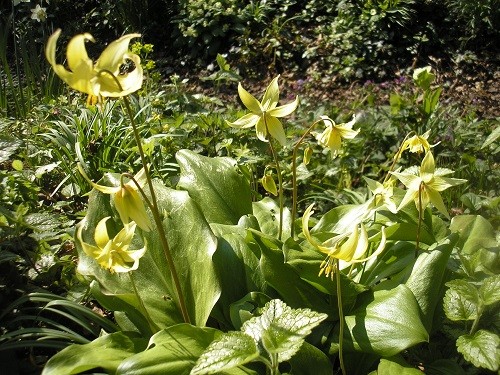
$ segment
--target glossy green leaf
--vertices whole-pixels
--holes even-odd
[[[267,197],[260,201],[252,203],[253,210],[253,214],[256,218],[259,224],[260,229],[263,233],[277,238],[279,231],[279,205],[272,199]],[[285,240],[290,237],[291,227],[291,215],[289,210],[285,208],[284,212],[282,240]]]
[[[327,356],[321,350],[305,341],[304,340],[299,350],[288,362],[291,368],[290,374],[303,375],[332,375],[332,364]]]
[[[443,307],[447,318],[453,321],[470,320],[476,319],[477,315],[478,306],[480,302],[480,299],[478,291],[474,285],[465,280],[458,279],[445,283],[448,287],[443,300]]]
[[[500,362],[500,339],[497,334],[484,330],[479,330],[473,335],[466,335],[460,336],[457,340],[457,349],[464,357],[467,361],[471,362],[474,366],[488,369],[492,371],[498,371]]]
[[[329,277],[323,276],[318,276],[321,264],[325,258],[325,255],[314,249],[305,241],[300,245],[290,238],[284,243],[284,251],[286,263],[292,266],[301,279],[307,282],[323,293],[337,297],[337,292],[336,281]],[[341,273],[341,286],[342,300],[344,308],[351,307],[359,294],[369,289],[361,284],[355,282],[343,273]]]
[[[186,192],[170,189],[159,183],[154,184],[160,210],[164,215],[163,223],[174,262],[176,266],[180,284],[184,294],[189,315],[192,323],[203,326],[220,295],[220,289],[212,258],[216,248],[216,239],[198,207]],[[113,274],[102,268],[82,251],[78,242],[79,258],[78,272],[99,282],[102,294],[121,298],[136,311],[128,311],[130,319],[137,310],[145,317],[144,305],[154,324],[152,332],[184,321],[177,303],[177,295],[163,249],[156,230],[143,233],[147,246],[147,252],[140,260],[138,269],[129,274],[125,273],[117,273]],[[101,218],[107,216],[118,217],[111,207],[109,196],[95,191],[91,194],[88,211],[83,224],[83,238],[85,242],[93,243],[94,229]],[[144,245],[137,234],[130,248],[139,248]],[[131,274],[142,302],[136,297],[131,283]],[[115,225],[119,228],[120,224],[119,219],[115,219]]]
[[[402,365],[396,362],[392,361],[388,359],[381,359],[379,365],[377,369],[377,374],[382,375],[421,375],[425,373],[415,368],[411,367],[407,365]]]
[[[272,238],[269,238],[256,232],[252,232],[251,239],[260,249],[262,253],[260,261],[260,271],[268,284],[278,292],[282,300],[292,307],[307,307],[314,308],[316,311],[334,315],[337,314],[337,309],[336,302],[333,302],[331,298],[325,298],[325,294],[320,292],[316,288],[300,277],[300,276],[290,264],[286,263],[283,251],[281,249],[281,243]]]
[[[462,261],[470,274],[478,272],[482,272],[488,275],[500,274],[500,256],[499,245],[495,235],[495,231],[492,225],[483,217],[474,215],[460,215],[453,218],[450,224],[450,230],[458,234],[460,238],[456,245],[461,249]]]
[[[363,295],[365,301],[354,314],[345,317],[346,323],[351,340],[357,350],[376,353],[382,356],[392,356],[418,343],[428,341],[428,334],[420,319],[419,306],[411,290],[404,285],[400,285],[394,289],[375,291],[372,296]]]
[[[453,235],[447,239],[430,247],[427,251],[422,252],[414,264],[413,269],[410,276],[406,282],[406,286],[412,291],[420,307],[422,315],[422,322],[429,333],[432,327],[434,312],[436,308],[441,302],[443,292],[440,287],[442,284],[448,260],[453,249],[454,244],[457,240],[459,236]]]
[[[466,375],[465,371],[457,364],[456,360],[452,359],[439,359],[425,366],[426,374],[431,375]]]
[[[242,331],[251,336],[257,342],[261,342],[268,353],[277,354],[279,362],[287,361],[298,351],[305,337],[310,334],[312,329],[327,318],[327,314],[322,314],[305,308],[293,309],[288,306],[281,300],[275,299],[265,305],[261,316],[252,318],[243,324]]]
[[[114,373],[123,360],[143,350],[146,346],[147,340],[137,337],[137,334],[122,332],[116,332],[98,338],[88,344],[80,345],[72,345],[64,349],[52,357],[45,366],[42,373],[44,375],[67,375],[78,374],[90,370],[98,368],[104,369],[110,373]]]
[[[211,343],[204,353],[201,355],[190,373],[192,375],[210,374],[233,368],[240,365],[243,365],[259,357],[260,353],[256,343],[252,337],[245,333],[240,331],[233,331],[225,334]]]
[[[199,206],[209,223],[232,224],[237,224],[241,216],[252,213],[251,192],[249,183],[239,171],[236,162],[229,158],[211,158],[200,155],[188,150],[181,150],[176,155],[181,171],[178,187],[187,191]]]
[[[218,224],[212,224],[211,226],[217,238],[217,249],[213,257],[213,261],[219,277],[221,288],[221,295],[212,313],[219,321],[224,322],[229,325],[231,320],[229,309],[232,303],[239,300],[252,291],[262,291],[266,289],[265,281],[260,272],[256,272],[259,267],[259,259],[255,254],[246,240],[247,231],[244,227]],[[239,330],[239,326],[234,328]]]

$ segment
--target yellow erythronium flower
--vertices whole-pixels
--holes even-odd
[[[397,158],[406,150],[408,150],[412,153],[419,153],[431,151],[429,150],[437,144],[432,145],[428,142],[428,138],[430,134],[430,129],[428,131],[421,135],[416,134],[409,138],[405,140],[399,150],[398,154],[394,157]]]
[[[327,116],[321,116],[321,118],[327,127],[323,132],[317,136],[318,143],[322,146],[330,149],[332,157],[335,157],[341,149],[342,138],[347,139],[352,139],[359,133],[359,129],[354,131],[352,128],[356,120],[355,115],[350,122],[343,124],[337,124],[331,119]]]
[[[367,183],[369,189],[373,195],[371,199],[367,202],[368,210],[376,210],[384,206],[388,209],[393,213],[397,213],[397,207],[393,200],[393,190],[394,180],[390,179],[383,183],[376,181],[366,177],[363,177]]]
[[[402,172],[392,172],[408,189],[398,208],[398,211],[412,201],[414,201],[418,210],[424,210],[430,202],[445,216],[450,217],[439,192],[451,187],[464,183],[467,180],[453,178],[441,177],[454,172],[444,168],[435,168],[434,158],[431,152],[427,152],[423,160],[419,169],[412,167]]]
[[[114,181],[117,186],[107,186],[97,184],[90,180],[79,163],[78,165],[79,171],[89,182],[92,186],[92,187],[101,192],[112,196],[115,207],[120,217],[121,221],[125,224],[131,220],[137,223],[140,228],[145,231],[150,231],[151,227],[151,223],[143,201],[136,185],[132,180],[125,183],[122,181]],[[133,178],[139,185],[142,188],[146,183],[146,178],[144,169],[141,169]]]
[[[292,113],[298,107],[298,95],[293,102],[278,107],[279,95],[279,89],[278,82],[279,76],[276,76],[271,82],[267,88],[261,102],[243,88],[240,82],[238,86],[238,93],[245,107],[252,112],[233,122],[226,121],[230,126],[238,128],[249,128],[255,126],[257,137],[263,141],[267,141],[267,136],[268,132],[274,138],[282,145],[286,145],[286,136],[282,124],[278,118],[286,116]]]
[[[97,97],[121,97],[136,91],[142,86],[143,74],[139,56],[130,52],[128,48],[131,39],[140,37],[140,34],[127,34],[109,44],[95,63],[88,57],[84,41],[95,39],[89,33],[79,34],[71,39],[67,48],[67,62],[69,70],[56,62],[56,44],[62,30],[58,29],[49,37],[45,51],[47,59],[58,76],[75,90]],[[132,61],[135,66],[133,70],[122,74],[119,69],[128,61]]]
[[[312,209],[315,204],[311,204],[306,210],[302,219],[302,227],[303,233],[307,240],[321,252],[327,255],[327,259],[322,263],[319,275],[324,274],[333,278],[334,269],[334,261],[337,259],[342,262],[340,270],[352,264],[357,263],[364,262],[377,256],[383,251],[386,241],[385,231],[382,229],[382,235],[380,243],[377,249],[370,255],[366,256],[367,251],[369,247],[368,235],[366,229],[362,223],[354,223],[352,231],[336,236],[322,243],[315,241],[311,235],[308,228],[309,218],[313,213]]]
[[[123,229],[112,239],[109,238],[106,223],[110,217],[106,217],[99,221],[94,234],[95,246],[84,242],[82,238],[83,224],[78,229],[77,234],[77,238],[80,242],[85,253],[96,260],[100,266],[112,272],[126,272],[134,270],[138,268],[140,258],[145,254],[146,247],[136,250],[128,250],[134,235],[136,226],[135,221],[124,225]]]

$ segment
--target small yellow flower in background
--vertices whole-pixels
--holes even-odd
[[[266,174],[262,177],[261,182],[265,190],[270,193],[277,197],[278,193],[278,192],[276,184],[271,174]]]
[[[376,210],[385,207],[393,213],[397,213],[397,208],[395,203],[393,200],[393,192],[394,180],[390,179],[383,183],[379,182],[363,176],[365,180],[372,195],[371,199],[367,202],[369,210]]]
[[[444,215],[449,218],[449,214],[440,194],[440,192],[445,190],[450,187],[465,183],[468,180],[453,178],[443,177],[454,172],[445,168],[436,168],[433,155],[429,150],[422,161],[420,168],[411,167],[402,172],[390,172],[395,176],[407,187],[407,191],[398,208],[401,209],[413,200],[421,215],[430,202]]]
[[[82,238],[83,224],[78,229],[77,234],[77,238],[80,242],[85,253],[96,260],[100,266],[108,270],[113,273],[129,272],[138,268],[139,260],[145,253],[146,247],[136,250],[129,250],[129,248],[135,232],[136,223],[132,222],[125,224],[118,234],[112,239],[109,238],[106,223],[110,217],[105,217],[98,223],[94,234],[95,246],[84,242]]]
[[[323,132],[317,136],[318,143],[322,146],[330,149],[332,157],[336,157],[338,153],[341,149],[342,143],[342,139],[352,139],[359,133],[359,129],[354,131],[352,128],[356,121],[355,115],[350,122],[343,124],[337,124],[331,119],[327,116],[321,116],[321,118],[327,127]]]
[[[340,269],[344,269],[350,265],[367,261],[379,255],[385,247],[386,241],[385,232],[383,228],[381,232],[382,237],[378,247],[371,255],[366,256],[369,246],[368,235],[365,226],[361,223],[353,223],[352,230],[346,233],[338,235],[322,243],[316,242],[312,237],[309,231],[308,225],[310,217],[313,213],[312,209],[315,204],[311,204],[306,210],[302,219],[302,230],[304,235],[308,241],[321,252],[327,255],[320,267],[319,277],[323,274],[333,277],[335,269],[335,261],[337,258],[340,262]]]
[[[85,41],[89,40],[94,42],[92,35],[87,33],[77,35],[70,40],[67,49],[67,62],[69,70],[56,62],[56,44],[62,30],[58,29],[49,38],[45,49],[46,57],[57,75],[72,88],[79,91],[95,97],[121,97],[136,91],[141,88],[143,80],[143,70],[141,66],[139,56],[130,52],[128,48],[131,39],[140,37],[140,34],[127,34],[109,44],[101,54],[95,64],[88,56],[85,46]],[[122,74],[119,69],[129,61],[132,61],[135,66],[133,70]]]
[[[32,14],[31,15],[31,19],[35,20],[39,22],[43,22],[45,21],[47,17],[46,9],[45,7],[41,7],[38,3],[35,8],[31,9]]]
[[[409,138],[404,141],[400,148],[399,152],[395,156],[395,158],[399,158],[404,151],[407,150],[412,153],[419,153],[431,151],[429,150],[437,144],[432,145],[428,142],[428,138],[430,134],[430,129],[428,131],[421,135],[416,134]]]
[[[133,220],[143,231],[150,231],[151,227],[151,222],[147,214],[145,206],[137,187],[135,183],[131,180],[126,183],[122,183],[122,181],[113,181],[117,186],[106,186],[97,184],[91,181],[79,163],[78,168],[80,172],[89,182],[95,189],[105,194],[111,194],[116,209],[121,219],[122,223],[126,224]],[[146,178],[144,169],[141,169],[134,177],[141,188],[146,185]]]
[[[251,113],[245,115],[234,122],[227,121],[228,125],[237,128],[249,128],[255,126],[257,137],[263,141],[267,141],[267,136],[268,132],[274,138],[283,146],[286,144],[286,137],[283,126],[278,118],[286,116],[294,112],[298,105],[298,95],[293,102],[278,107],[279,95],[279,89],[278,82],[279,76],[277,76],[271,82],[267,88],[261,102],[260,102],[252,95],[245,90],[239,82],[238,91],[240,98],[245,106]]]

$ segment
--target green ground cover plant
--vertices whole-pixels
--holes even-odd
[[[185,79],[173,74],[164,82],[151,59],[154,48],[134,33],[118,36],[89,59],[91,34],[65,35],[58,31],[44,41],[47,72],[41,75],[55,84],[46,96],[34,89],[28,110],[17,110],[25,85],[7,77],[8,97],[0,126],[0,264],[1,272],[0,354],[13,359],[11,373],[74,374],[211,374],[466,374],[495,373],[499,370],[498,297],[498,119],[480,119],[443,101],[444,88],[431,66],[422,66],[388,83],[386,98],[377,97],[378,82],[367,82],[357,97],[347,103],[320,102],[302,93],[279,75],[262,79],[262,92],[248,85],[243,73],[222,55],[216,57],[217,68],[204,81],[215,86],[211,94],[192,93]],[[372,30],[389,28],[407,6],[410,19],[412,2],[378,2],[367,2],[362,10],[346,5],[343,11],[361,18],[378,15]],[[306,5],[323,15],[333,12],[310,1]],[[275,37],[292,21],[277,19]],[[274,43],[269,33],[261,42]],[[276,11],[271,1],[265,11]]]

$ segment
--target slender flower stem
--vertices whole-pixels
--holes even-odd
[[[159,211],[156,197],[146,158],[142,146],[141,140],[130,105],[129,101],[127,97],[123,97],[126,110],[131,122],[131,124],[143,167],[150,192],[151,198],[151,206],[154,219],[158,232],[158,233],[164,252],[171,274],[177,294],[179,306],[185,323],[190,323],[190,318],[187,309],[184,297],[177,272],[175,266],[168,243]]]
[[[422,182],[419,187],[418,204],[419,204],[418,211],[419,213],[417,231],[416,235],[416,239],[415,258],[419,257],[418,256],[418,255],[420,240],[421,227],[423,219],[422,200],[422,191],[424,187]]]
[[[410,135],[415,133],[416,132],[412,131],[408,133],[403,140],[395,156],[392,164],[390,168],[383,181],[383,183],[385,183],[389,177],[391,173],[394,169],[396,164],[399,160],[401,158],[402,152],[403,152],[402,147],[407,139],[408,139]]]
[[[306,131],[299,140],[298,140],[293,149],[292,156],[292,202],[291,225],[291,237],[294,238],[295,228],[294,224],[297,213],[297,202],[298,198],[297,183],[297,154],[299,147],[305,138],[311,131],[316,124],[323,120],[316,120]]]
[[[270,148],[273,158],[275,164],[278,177],[278,188],[279,210],[279,225],[278,240],[281,240],[282,236],[283,228],[283,213],[284,209],[283,186],[283,182],[281,170],[278,159],[276,151],[273,145],[272,138],[268,135],[268,139],[270,146]],[[267,133],[269,135],[268,127],[264,117],[265,124]]]
[[[139,294],[133,277],[132,274],[133,271],[127,272],[129,276],[134,292],[139,302],[141,308],[145,317],[148,322],[151,332],[151,334],[153,334],[159,330],[158,326],[154,323],[149,314],[140,295]]]
[[[341,370],[343,375],[347,375],[345,368],[343,354],[343,347],[344,325],[345,324],[344,319],[341,293],[341,284],[339,264],[340,263],[339,259],[335,259],[335,263],[336,271],[335,269],[337,288],[338,309],[339,315],[339,359]]]

